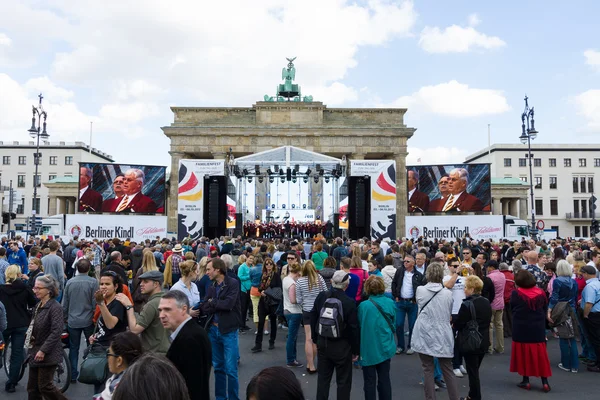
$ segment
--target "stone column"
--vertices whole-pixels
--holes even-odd
[[[512,199],[510,204],[509,213],[509,214],[513,216],[517,216],[518,212],[517,207],[518,209],[517,200],[518,199]]]
[[[523,219],[527,219],[528,217],[527,197],[520,197],[519,200],[519,218]]]
[[[48,215],[56,215],[57,213],[57,197],[55,196],[50,196],[49,199],[49,204]]]
[[[408,206],[407,191],[406,162],[407,153],[405,141],[399,152],[396,151],[394,159],[396,164],[396,238],[399,239],[406,236],[405,217],[407,213]]]
[[[501,215],[502,213],[502,203],[500,198],[493,198],[493,205],[492,214],[495,215]]]
[[[504,215],[508,214],[508,207],[510,199],[505,198],[503,199],[502,200],[502,214]]]
[[[169,192],[169,202],[167,211],[168,221],[168,232],[177,232],[178,226],[177,204],[178,190],[178,184],[179,164],[180,160],[186,157],[185,153],[170,151],[171,157],[170,187]]]
[[[64,197],[58,197],[58,214],[65,214],[66,210],[66,198]]]

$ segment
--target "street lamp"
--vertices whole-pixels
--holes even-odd
[[[535,128],[534,123],[534,108],[528,106],[528,97],[525,95],[525,109],[521,116],[522,122],[522,133],[519,138],[522,144],[528,144],[528,153],[526,156],[529,160],[530,185],[531,217],[531,235],[534,240],[537,236],[537,229],[535,219],[534,189],[533,182],[532,164],[531,141],[536,138],[538,132]]]
[[[39,99],[39,103],[38,107],[32,105],[32,125],[28,132],[33,139],[37,137],[36,152],[34,155],[35,172],[34,179],[34,188],[32,204],[32,228],[36,227],[35,221],[36,211],[36,204],[38,180],[38,167],[41,154],[39,153],[40,139],[46,140],[50,137],[46,130],[46,125],[47,113],[43,110],[42,103],[43,96],[40,92]],[[42,116],[43,118],[43,129],[42,126]],[[37,118],[37,128],[36,125],[36,116]]]

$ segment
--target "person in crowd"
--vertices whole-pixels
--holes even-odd
[[[370,250],[369,254],[371,255],[371,259],[375,259],[376,260],[378,265],[383,266],[384,264],[384,257],[385,255],[381,248],[381,244],[377,241],[373,241],[371,244]]]
[[[346,287],[346,293],[351,299],[355,300],[358,294],[358,289],[360,282],[359,276],[350,272],[351,266],[351,258],[347,257],[343,257],[340,263],[340,270],[341,270],[349,274],[349,283]],[[360,273],[362,274],[362,270]]]
[[[190,399],[210,399],[210,377],[213,358],[221,356],[215,353],[205,330],[190,317],[189,313],[190,307],[188,298],[183,292],[175,290],[164,294],[160,300],[158,309],[160,320],[164,328],[172,332],[170,336],[171,343],[166,356],[176,367],[183,377],[186,383]],[[216,385],[215,390],[217,399],[227,399],[227,393],[222,391],[216,366],[215,373]],[[233,400],[239,397],[229,395]],[[239,325],[235,325],[236,330]]]
[[[119,276],[121,283],[127,285],[128,281],[128,277],[125,271],[125,266],[124,266],[122,253],[118,251],[113,251],[110,255],[110,264],[105,267],[101,272],[101,276],[106,271],[113,271]]]
[[[270,333],[266,329],[266,321],[262,324],[259,325],[259,314],[258,310],[261,297],[261,292],[258,290],[261,284],[263,272],[263,259],[261,254],[252,255],[251,262],[252,262],[249,273],[251,282],[250,297],[252,305],[253,317],[253,321],[257,327],[255,333],[256,335],[260,329],[266,334]],[[249,255],[248,259],[250,259]]]
[[[553,280],[552,287],[552,293],[549,300],[547,318],[550,323],[554,323],[552,316],[552,312],[560,301],[567,303],[565,314],[569,316],[574,326],[577,321],[576,313],[577,291],[578,287],[576,281],[573,279],[570,266],[566,260],[559,260],[557,267],[556,265],[557,277]],[[561,362],[557,365],[561,369],[570,372],[578,373],[579,364],[577,342],[574,334],[572,338],[559,338],[559,342],[561,355]]]
[[[318,272],[325,282],[328,290],[331,286],[331,279],[336,270],[337,266],[337,262],[335,258],[330,256],[325,259],[323,263],[323,268]]]
[[[557,265],[553,262],[546,262],[543,267],[543,271],[547,276],[545,289],[543,286],[542,289],[547,293],[548,297],[551,297],[553,292],[553,283],[557,276],[556,271],[557,273]]]
[[[89,337],[93,334],[94,328],[93,318],[96,305],[95,294],[99,289],[98,280],[87,275],[92,265],[88,259],[82,259],[77,263],[76,267],[79,274],[67,281],[63,295],[62,302],[63,312],[67,322],[67,330],[69,334],[69,358],[71,365],[71,380],[76,381],[79,374],[77,370],[82,333],[88,346],[89,344]]]
[[[44,274],[43,269],[43,265],[41,259],[37,258],[33,258],[29,260],[28,267],[28,273],[22,275],[22,279],[25,280],[32,289],[35,283],[35,279],[39,276],[43,276]]]
[[[435,399],[434,364],[434,357],[438,359],[447,388],[450,400],[458,399],[458,390],[452,368],[452,363],[454,343],[454,337],[451,322],[453,303],[453,293],[442,285],[444,274],[443,266],[439,263],[434,262],[428,266],[426,274],[427,285],[416,287],[416,302],[419,308],[411,342],[411,348],[418,353],[421,360],[424,376],[424,387],[426,399]]]
[[[360,329],[358,325],[357,307],[354,299],[349,298],[345,293],[349,283],[349,273],[341,270],[336,272],[332,278],[332,289],[320,293],[315,300],[313,310],[311,314],[311,336],[313,340],[317,344],[319,365],[318,372],[316,400],[328,400],[331,380],[335,370],[337,387],[336,400],[349,400],[352,387],[352,363],[358,360],[360,353]],[[343,323],[340,327],[341,333],[340,338],[335,339],[319,335],[319,321],[324,307],[328,299],[336,299],[341,305],[341,313],[343,317]]]
[[[202,305],[202,313],[211,316],[208,332],[212,348],[212,355],[215,378],[215,398],[220,399],[228,398],[233,400],[239,398],[238,362],[239,356],[238,331],[240,320],[239,282],[227,275],[227,267],[221,259],[213,258],[207,265],[207,273],[213,283],[208,290],[206,298]]]
[[[368,272],[369,276],[373,276],[382,277],[382,274],[377,264],[377,260],[373,260],[368,263]]]
[[[168,335],[162,325],[159,316],[159,309],[160,300],[164,294],[162,290],[163,285],[164,275],[157,269],[146,272],[139,276],[141,292],[148,300],[137,316],[132,307],[132,303],[127,296],[122,293],[116,294],[116,299],[124,306],[127,311],[127,320],[130,331],[140,336],[142,345],[144,351],[150,351],[161,354],[166,354],[170,344]]]
[[[268,289],[282,289],[282,283],[280,275],[277,271],[276,265],[271,258],[267,258],[264,262],[260,284],[258,289],[260,296],[258,307],[258,327],[265,326],[267,315],[270,321],[271,329],[269,343],[269,350],[274,349],[277,332],[277,317],[276,312],[278,305],[273,298],[267,295]],[[255,341],[255,346],[250,350],[254,353],[262,351],[263,330],[258,329]]]
[[[527,264],[525,270],[529,271],[534,277],[536,280],[536,284],[538,287],[543,289],[547,287],[547,285],[549,278],[544,272],[538,265],[538,253],[535,251],[529,251],[524,253],[524,257]]]
[[[365,294],[369,300],[361,303],[358,308],[358,318],[360,329],[360,363],[362,367],[364,384],[363,388],[366,400],[376,400],[378,392],[380,400],[392,400],[392,392],[390,374],[390,363],[396,349],[394,337],[396,322],[396,307],[393,300],[385,296],[385,284],[382,278],[374,276],[370,276],[365,283]]]
[[[159,270],[156,264],[155,258],[153,254],[150,250],[144,251],[142,256],[141,267],[137,269],[133,279],[132,292],[132,296],[134,300],[134,311],[139,313],[142,309],[148,298],[142,294],[140,284],[140,275],[144,274],[151,271],[157,271]]]
[[[522,376],[522,380],[517,386],[526,390],[531,390],[530,376],[541,377],[543,391],[547,392],[551,390],[548,379],[552,374],[546,347],[545,323],[547,307],[547,297],[543,290],[536,286],[536,279],[533,274],[526,270],[520,270],[515,277],[516,290],[511,294],[511,306],[513,314],[513,327],[510,372],[516,372]]]
[[[109,372],[112,374],[107,381],[104,389],[101,393],[94,397],[94,400],[112,400],[114,393],[120,382],[125,372],[141,355],[143,351],[142,344],[139,336],[131,332],[123,332],[114,336],[107,351],[107,363]],[[144,380],[149,379],[145,375]]]
[[[1,244],[0,246],[0,285],[6,284],[5,283],[5,272],[6,270],[9,266],[10,265],[7,260],[6,256],[7,250]]]
[[[500,271],[498,261],[491,260],[486,263],[487,271],[487,278],[491,280],[494,286],[494,297],[491,302],[492,314],[492,320],[493,328],[490,327],[489,332],[489,342],[490,342],[488,351],[491,355],[495,352],[502,354],[504,353],[504,333],[503,328],[504,292],[506,284],[506,277]],[[496,341],[494,347],[493,334],[495,330],[496,336]],[[485,253],[481,253],[477,256],[479,257]]]
[[[27,256],[25,250],[19,246],[20,242],[14,241],[10,242],[8,248],[6,249],[7,253],[6,252],[7,262],[11,265],[17,265],[20,267],[22,274],[28,274],[28,269]]]
[[[311,313],[314,307],[315,300],[319,294],[327,289],[325,281],[322,276],[318,274],[315,264],[309,260],[302,265],[302,277],[299,278],[296,284],[296,303],[302,306],[302,316],[305,332],[305,352],[307,363],[307,370],[309,374],[313,374],[317,372],[315,361],[317,353],[317,347],[312,338],[310,325]]]
[[[360,257],[355,256],[351,258],[350,273],[358,277],[358,285],[357,292],[355,298],[357,305],[362,301],[363,293],[363,288],[364,282],[369,277],[367,268],[363,268],[362,261]]]
[[[44,398],[60,400],[67,399],[54,384],[53,377],[58,364],[62,360],[63,354],[61,342],[61,336],[64,324],[63,312],[59,303],[55,300],[59,294],[59,282],[51,275],[45,275],[36,279],[33,290],[39,302],[35,308],[33,315],[32,329],[25,341],[25,347],[28,351],[29,365],[29,377],[27,387],[28,399],[40,399]]]
[[[58,281],[60,294],[56,297],[60,300],[61,298],[65,283],[65,279],[64,262],[62,258],[57,255],[57,251],[59,250],[60,246],[59,242],[55,241],[51,241],[49,244],[50,253],[42,258],[42,262],[45,275],[51,275]]]
[[[130,400],[134,399],[157,400],[190,400],[186,383],[182,375],[172,363],[164,357],[150,353],[145,353],[132,365],[125,370],[120,380],[119,384],[114,391],[112,398],[114,400]],[[141,375],[146,379],[138,379]]]
[[[172,250],[172,254],[167,258],[165,262],[164,277],[164,283],[167,287],[171,287],[174,283],[178,282],[181,277],[181,274],[179,265],[184,261],[184,257],[182,256],[183,248],[180,244],[176,244]]]
[[[5,343],[10,344],[11,350],[11,356],[9,362],[9,370],[8,379],[5,384],[5,390],[10,393],[14,393],[17,385],[20,379],[19,375],[20,369],[24,359],[24,352],[23,352],[27,329],[30,324],[31,318],[28,308],[34,307],[37,301],[31,288],[20,279],[21,273],[19,265],[10,265],[5,272],[5,284],[0,285],[0,302],[3,303],[6,310],[7,322],[7,326],[2,333]]]
[[[392,295],[395,300],[396,312],[396,327],[397,345],[396,354],[401,354],[406,351],[406,354],[411,355],[415,353],[411,346],[411,342],[415,323],[417,318],[416,292],[418,287],[425,285],[426,281],[424,275],[414,269],[415,261],[412,256],[406,255],[403,262],[405,264],[397,270],[394,276],[392,284]],[[406,317],[408,318],[409,332],[408,341],[405,345],[404,325]]]
[[[348,255],[348,251],[346,247],[344,246],[344,242],[342,238],[337,238],[336,241],[337,246],[334,250],[333,249],[332,256],[336,261],[336,267],[333,269],[339,270],[341,261],[342,258],[347,256]]]
[[[483,282],[482,296],[486,297],[491,304],[495,297],[495,288],[494,284],[490,278],[484,275],[483,269],[479,263],[472,263],[472,270],[473,274],[479,277]]]
[[[286,363],[288,367],[303,367],[303,365],[297,361],[297,337],[303,314],[302,306],[297,301],[297,282],[301,275],[302,268],[297,262],[289,263],[288,274],[283,280],[282,285],[284,308],[284,315],[287,321],[288,327],[288,331],[286,345]],[[295,255],[287,255],[295,260]]]
[[[212,284],[210,278],[206,274],[206,267],[209,261],[209,257],[203,257],[198,264],[198,277],[200,278],[195,281],[196,286],[197,286],[201,302],[204,301],[208,287]]]
[[[600,372],[600,279],[596,278],[597,274],[595,267],[588,265],[584,265],[580,270],[582,276],[586,281],[586,285],[582,292],[581,303],[583,310],[583,317],[584,325],[588,335],[589,342],[595,353],[596,359],[595,363],[587,366],[588,371],[593,372]]]
[[[460,333],[473,318],[470,308],[467,303],[472,303],[475,311],[475,318],[481,338],[481,346],[471,353],[464,354],[465,363],[469,381],[469,391],[467,399],[474,400],[482,400],[479,371],[481,364],[491,342],[491,335],[488,335],[493,312],[492,307],[487,299],[481,295],[483,284],[482,280],[478,277],[472,275],[465,278],[464,289],[466,298],[462,303],[455,322],[455,328]]]
[[[512,292],[515,288],[514,276],[513,272],[509,270],[509,265],[506,263],[500,263],[499,268],[500,272],[505,276],[506,282],[504,292],[504,302],[503,323],[504,337],[507,338],[512,336],[512,311],[510,307],[510,297]]]
[[[3,303],[0,300],[0,337],[2,333],[2,332],[7,329],[7,320],[6,309]],[[3,344],[4,345],[3,339],[0,339],[2,345]]]
[[[393,298],[392,291],[392,283],[396,273],[398,269],[394,265],[393,261],[393,257],[391,254],[385,256],[384,259],[385,266],[381,269],[382,278],[385,284],[385,295],[390,298]]]
[[[311,257],[311,260],[314,264],[317,271],[320,271],[323,267],[323,263],[324,261],[328,256],[327,252],[323,251],[323,245],[321,242],[317,242],[314,246],[314,251]]]
[[[300,383],[293,372],[283,367],[276,366],[266,368],[262,370],[251,379],[246,388],[246,398],[250,400],[287,399],[288,400],[305,400],[305,398]]]
[[[427,266],[426,262],[427,256],[424,252],[418,252],[415,256],[415,270],[419,271],[424,277],[426,270]]]
[[[190,306],[190,316],[193,318],[198,318],[200,314],[199,308],[200,302],[200,296],[198,288],[193,282],[198,278],[198,264],[192,260],[188,260],[180,263],[179,266],[181,278],[172,286],[170,290],[177,290],[183,292],[188,298]]]
[[[240,332],[244,333],[250,330],[250,327],[246,324],[248,311],[251,303],[250,298],[250,291],[252,286],[250,276],[250,267],[249,262],[253,262],[254,257],[252,256],[247,257],[241,254],[238,258],[239,265],[237,273],[240,281],[240,293],[241,317]]]

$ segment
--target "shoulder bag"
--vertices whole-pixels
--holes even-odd
[[[465,301],[462,303],[470,309],[471,318],[463,328],[459,331],[458,338],[458,348],[461,354],[471,354],[480,351],[483,337],[479,330],[479,326],[476,320],[476,313],[473,301]]]
[[[392,322],[388,316],[387,313],[386,315],[380,305],[376,303],[373,299],[369,299],[370,302],[374,305],[384,318],[386,321],[391,330],[392,334],[395,334],[395,327],[394,327]]]
[[[107,348],[97,343],[91,343],[87,350],[87,354],[84,358],[80,367],[80,372],[78,377],[78,381],[85,384],[92,384],[96,385],[104,383],[108,377],[107,354],[106,355]],[[97,322],[94,330],[94,334],[96,333],[98,325]]]
[[[443,290],[443,288],[442,286],[442,290],[439,291],[434,294],[425,304],[421,309],[419,312],[419,316],[421,314],[426,307],[433,299],[437,294]]]

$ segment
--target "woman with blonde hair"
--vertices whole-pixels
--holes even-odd
[[[310,316],[313,309],[315,300],[319,293],[327,289],[326,283],[322,276],[318,274],[315,265],[312,261],[308,260],[302,265],[302,275],[296,283],[296,304],[302,305],[302,319],[304,324],[305,334],[305,350],[307,362],[307,371],[311,374],[316,373],[315,359],[317,354],[317,349],[316,345],[313,341],[311,335]]]
[[[141,290],[139,277],[144,273],[151,271],[158,271],[158,267],[156,265],[156,260],[152,252],[144,250],[143,252],[141,268],[139,268],[133,280],[133,286],[132,295],[134,306],[134,311],[138,313],[141,312],[142,309],[147,300],[146,296],[141,294]]]
[[[194,309],[200,302],[200,296],[198,288],[194,282],[198,276],[198,264],[192,260],[187,260],[180,263],[179,266],[181,273],[181,277],[179,281],[174,284],[170,290],[177,290],[183,292],[188,298],[190,306],[190,316],[194,318],[198,318],[200,310],[198,308]]]
[[[209,261],[209,256],[203,256],[198,263],[198,275],[195,284],[198,289],[200,297],[200,301],[203,301],[206,295],[208,288],[211,283],[210,277],[206,273],[206,268]]]

